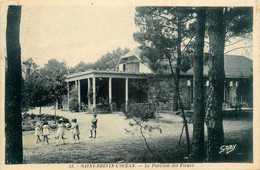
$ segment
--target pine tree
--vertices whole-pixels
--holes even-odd
[[[192,159],[197,162],[201,162],[205,158],[204,139],[204,119],[205,115],[204,96],[203,65],[203,54],[204,44],[205,28],[206,12],[205,8],[198,8],[197,11],[196,35],[195,44],[195,53],[193,61],[193,101],[194,105],[193,109],[194,111],[193,126]]]

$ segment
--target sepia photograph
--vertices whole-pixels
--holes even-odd
[[[158,4],[121,2],[117,4],[107,4],[96,1],[89,1],[77,4],[23,2],[9,3],[2,0],[1,7],[1,158],[2,165],[50,165],[61,164],[68,168],[169,168],[195,168],[204,163],[209,166],[214,163],[249,165],[253,169],[260,168],[253,165],[259,161],[258,149],[255,144],[259,143],[259,119],[256,115],[255,108],[257,104],[254,98],[256,94],[254,65],[258,47],[256,38],[256,21],[255,17],[259,17],[257,6],[258,2],[242,5],[200,6],[196,5]]]

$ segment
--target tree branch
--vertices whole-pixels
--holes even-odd
[[[226,47],[234,45],[242,41],[245,41],[245,39],[241,39],[233,43],[232,43],[224,46]]]
[[[163,160],[160,156],[153,152],[149,146],[147,141],[146,138],[143,133],[144,133],[142,129],[143,129],[143,127],[135,118],[131,118],[137,123],[135,124],[139,125],[140,129],[140,133],[143,139],[142,141],[143,141],[147,148],[150,152],[151,153],[155,156],[162,160]]]
[[[245,48],[243,49],[248,48],[253,46],[246,46],[244,47],[238,47],[228,51],[223,54],[226,54],[230,52],[233,51],[240,49],[241,49]]]
[[[194,38],[195,36],[194,34],[190,39],[188,43],[186,45],[184,49],[182,50],[181,55],[184,53],[187,48],[187,47]]]

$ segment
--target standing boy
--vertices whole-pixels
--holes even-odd
[[[96,131],[98,119],[96,117],[98,116],[95,114],[92,116],[94,117],[91,121],[92,126],[91,124],[91,131],[90,129],[91,134],[90,138],[95,138],[96,138]],[[94,132],[94,137],[93,136],[93,130]]]

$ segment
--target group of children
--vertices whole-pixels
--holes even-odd
[[[57,121],[58,125],[56,126],[58,127],[53,130],[57,130],[57,135],[55,136],[56,142],[56,146],[59,145],[61,139],[63,142],[64,145],[65,143],[65,129],[71,130],[73,141],[73,143],[80,143],[80,136],[79,126],[77,122],[77,119],[72,119],[71,124],[71,126],[65,125],[65,124],[62,118]],[[50,135],[49,130],[52,129],[51,127],[46,120],[42,120],[44,121],[41,123],[37,122],[35,127],[36,143],[43,141],[44,142],[46,141],[47,144],[49,144],[49,140],[48,136]],[[95,115],[94,113],[93,118],[91,121],[91,127],[90,131],[91,135],[90,138],[96,138],[97,121],[98,121],[96,113]],[[93,137],[93,133],[94,131],[94,135]]]

